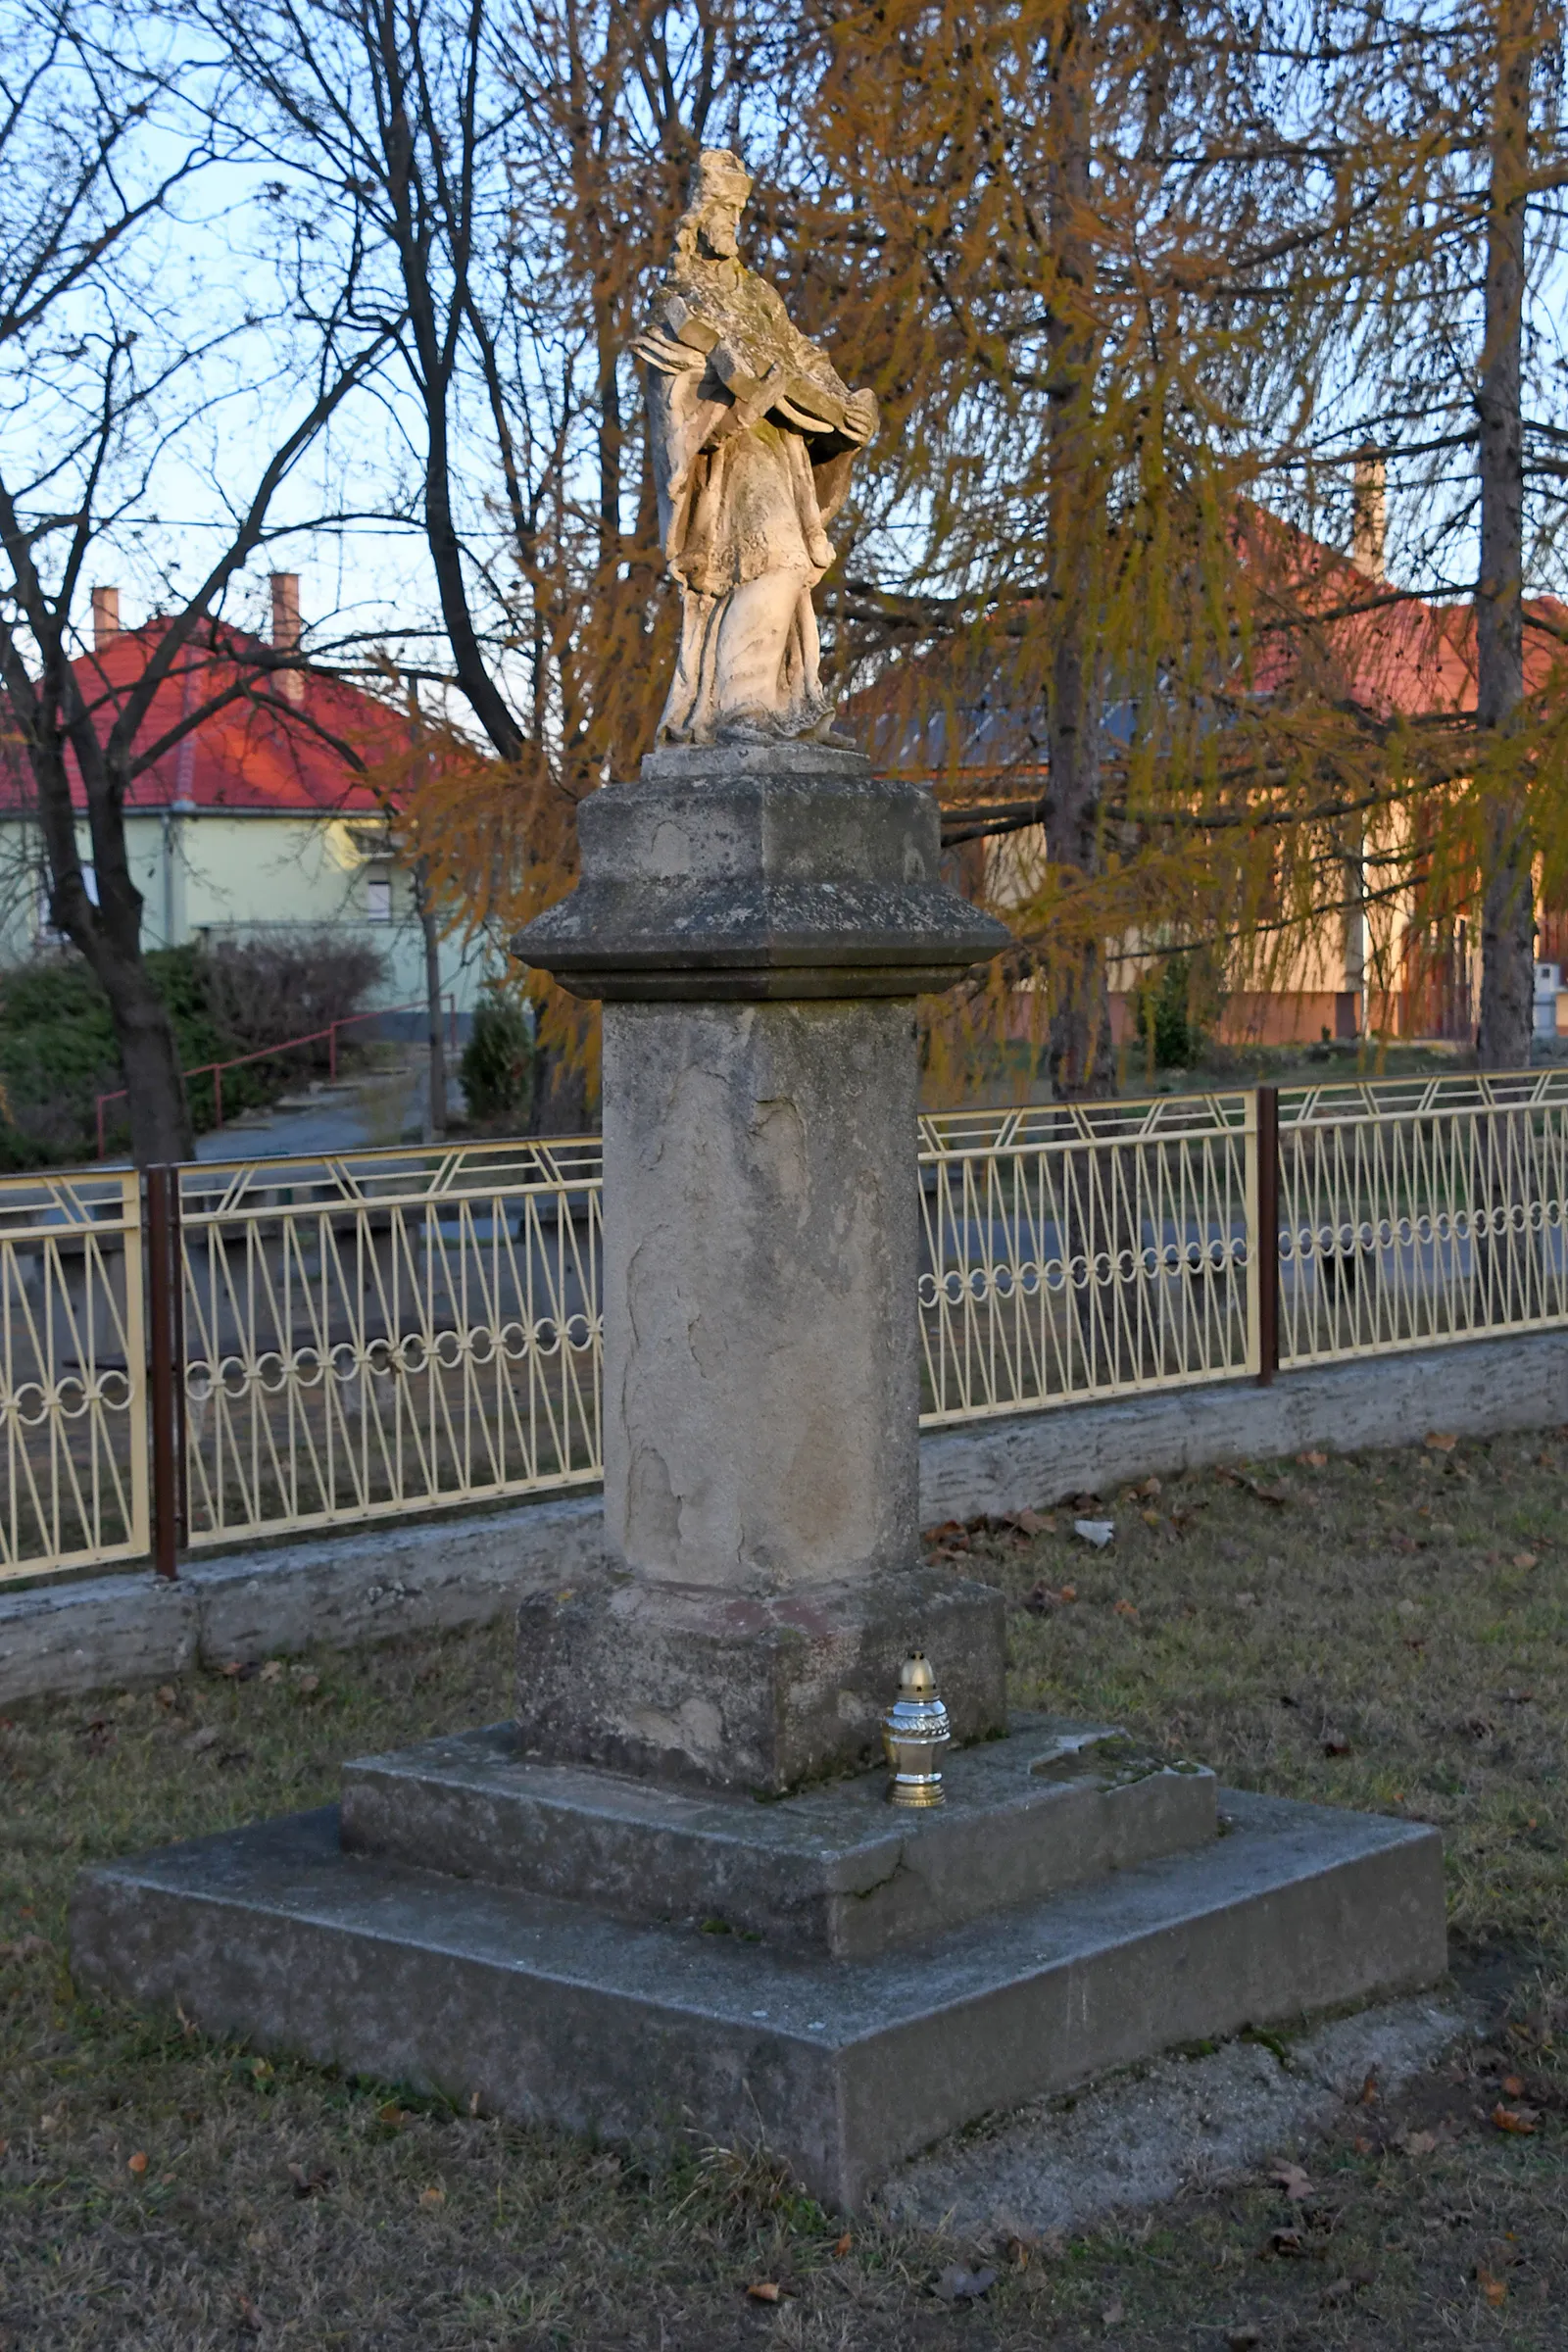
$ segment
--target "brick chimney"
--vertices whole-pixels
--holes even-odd
[[[1351,562],[1355,569],[1372,582],[1381,583],[1385,578],[1386,502],[1386,466],[1383,458],[1370,450],[1359,453],[1354,461],[1353,510]]]
[[[271,611],[271,644],[277,652],[296,652],[301,644],[301,624],[298,575],[291,572],[275,572],[270,575]],[[276,686],[285,698],[297,706],[304,701],[305,679],[300,669],[288,669],[277,675]]]
[[[95,653],[103,653],[121,631],[120,607],[120,592],[118,586],[96,586],[91,591],[93,645]]]

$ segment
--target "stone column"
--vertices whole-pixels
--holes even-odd
[[[919,1381],[916,993],[949,985],[1006,935],[940,882],[937,808],[919,787],[874,779],[862,755],[797,743],[654,754],[637,784],[602,790],[579,809],[582,882],[514,943],[519,956],[604,1003],[606,1534],[619,1571],[609,1594],[564,1594],[526,1602],[519,1625],[518,1722],[527,1749],[769,1794],[870,1760],[903,1655],[921,1644],[933,1655],[958,1739],[1003,1728],[1003,1636],[999,1596],[919,1565],[917,1449]]]

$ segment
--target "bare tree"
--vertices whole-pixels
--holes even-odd
[[[127,1086],[133,1152],[139,1163],[188,1155],[192,1140],[172,1025],[142,960],[142,903],[126,858],[125,807],[136,781],[226,703],[258,696],[293,721],[276,674],[301,657],[236,633],[228,621],[246,563],[270,543],[302,460],[376,363],[386,332],[352,324],[353,277],[321,292],[310,269],[296,268],[265,318],[236,289],[233,302],[198,301],[179,202],[243,154],[221,127],[221,64],[194,55],[187,38],[129,8],[82,11],[62,0],[44,11],[23,6],[6,28],[0,164],[8,198],[0,230],[0,363],[6,406],[0,440],[0,678],[45,855],[50,920],[81,953],[106,992]],[[163,566],[164,609],[133,676],[116,683],[88,648],[79,622],[94,558],[157,524],[147,511],[176,463],[187,480],[217,466],[225,424],[225,368],[239,378],[241,407],[264,451],[236,491],[229,446],[196,580],[182,588],[172,564]],[[170,684],[178,686],[178,713],[150,730],[156,704]],[[272,362],[247,389],[244,378],[265,351]],[[83,858],[77,827],[84,814],[90,855]]]

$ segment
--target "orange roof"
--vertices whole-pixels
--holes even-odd
[[[1257,508],[1245,512],[1241,531],[1261,589],[1256,608],[1260,626],[1252,688],[1266,694],[1311,678],[1324,691],[1352,701],[1378,717],[1456,716],[1474,710],[1477,698],[1476,623],[1473,601],[1435,604],[1362,573],[1349,560]],[[1550,597],[1525,600],[1524,662],[1526,694],[1540,693],[1568,655],[1568,606]]]
[[[383,800],[362,780],[339,745],[347,745],[366,762],[383,761],[399,749],[403,734],[396,712],[350,685],[309,668],[289,674],[303,687],[298,705],[283,707],[282,679],[259,670],[260,640],[222,629],[216,648],[189,647],[176,657],[137,733],[138,744],[155,744],[191,710],[218,703],[185,736],[139,773],[126,796],[126,810],[166,808],[178,802],[201,810],[229,809],[285,813],[367,814],[379,812]],[[120,630],[103,649],[78,658],[72,665],[102,740],[169,623],[156,618],[138,629]],[[0,760],[0,808],[31,805],[32,793],[20,748],[13,743]],[[86,802],[74,759],[70,760],[74,799],[79,808]]]

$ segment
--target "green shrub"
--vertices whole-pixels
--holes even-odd
[[[473,1013],[471,1031],[461,1060],[460,1075],[469,1115],[477,1125],[498,1127],[518,1126],[527,1114],[531,1097],[533,1054],[532,1026],[526,1008],[501,984],[487,985]]]
[[[1143,983],[1137,991],[1135,1016],[1137,1034],[1156,1068],[1192,1068],[1201,1055],[1205,1034],[1194,1008],[1195,975],[1189,957],[1177,956],[1168,961],[1153,979]]]
[[[124,1086],[108,1004],[94,975],[74,950],[59,949],[0,973],[0,1167],[19,1170],[89,1160],[97,1152],[96,1098]],[[306,936],[285,947],[268,947],[263,957],[270,993],[261,990],[262,968],[244,948],[210,951],[196,944],[147,953],[144,967],[172,1016],[182,1070],[244,1054],[277,1037],[318,1026],[317,1007],[330,998],[331,1016],[350,1010],[379,975],[379,961],[355,948],[339,970],[333,947]],[[326,1061],[322,1048],[227,1071],[223,1075],[224,1116],[272,1101],[311,1060]],[[187,1088],[193,1125],[202,1132],[216,1121],[212,1081],[195,1077]],[[106,1104],[110,1149],[122,1150],[127,1132],[124,1103]]]

